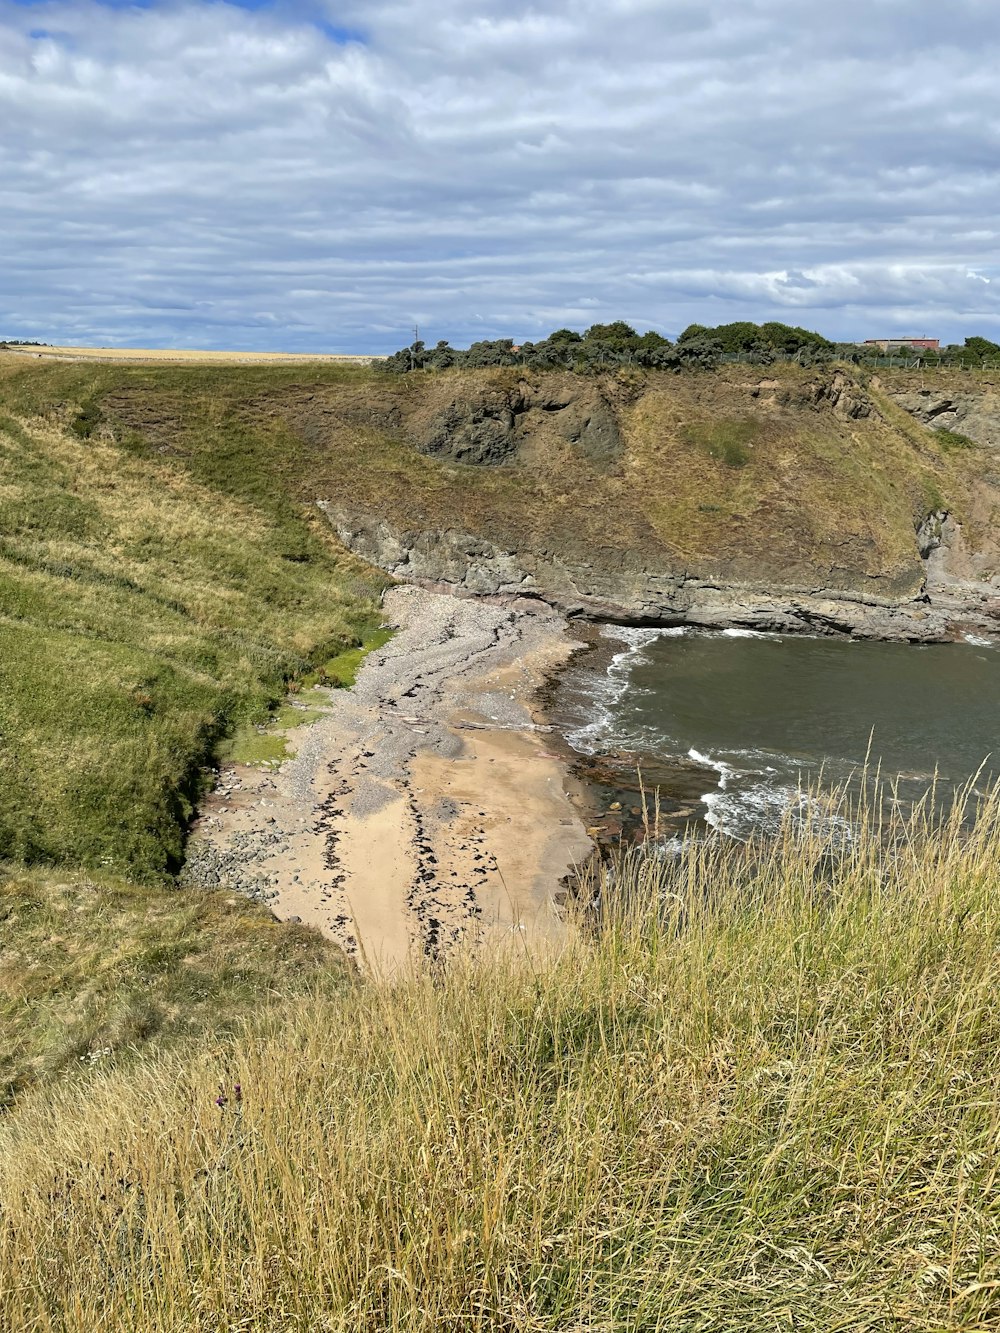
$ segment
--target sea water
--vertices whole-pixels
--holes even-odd
[[[857,785],[864,770],[897,787],[893,798],[904,805],[921,798],[933,786],[940,806],[970,779],[981,792],[1000,774],[1000,644],[973,635],[958,643],[917,645],[769,634],[743,630],[650,629],[605,626],[598,649],[577,659],[560,682],[555,708],[572,746],[585,756],[612,752],[703,766],[707,778],[697,817],[712,827],[739,838],[776,829],[787,812],[801,805],[808,790]]]

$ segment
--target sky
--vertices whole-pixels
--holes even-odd
[[[778,319],[845,340],[887,335],[1000,336],[1000,5],[990,0],[616,0],[243,0],[0,0],[0,336],[89,345],[379,352],[409,344],[416,324],[427,343],[512,336],[517,342],[617,318],[672,337],[689,324]]]

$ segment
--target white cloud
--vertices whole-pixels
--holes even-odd
[[[430,337],[535,336],[557,325],[620,317],[673,334],[692,320],[791,318],[838,337],[914,326],[948,337],[1000,332],[1000,287],[989,282],[998,255],[1000,98],[994,74],[1000,42],[991,0],[848,0],[820,10],[787,0],[552,0],[543,7],[512,0],[439,0],[419,8],[401,0],[287,1],[247,11],[234,4],[172,0],[144,9],[68,0],[20,5],[0,0],[0,153],[5,281],[0,291],[0,334],[103,342],[377,350],[400,344],[416,317]]]

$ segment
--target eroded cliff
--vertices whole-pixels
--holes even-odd
[[[964,385],[979,397],[964,414],[970,438],[936,430],[919,384],[866,381],[844,370],[731,366],[714,373],[620,374],[599,378],[503,371],[420,373],[400,377],[318,371],[309,377],[246,376],[209,410],[193,396],[121,384],[100,398],[107,428],[145,440],[148,448],[203,458],[239,439],[274,471],[275,484],[297,502],[320,508],[348,547],[396,576],[471,594],[524,594],[541,597],[571,612],[637,621],[810,628],[884,637],[939,638],[963,628],[993,627],[1000,604],[1000,550],[995,536],[1000,474],[991,426],[967,424],[997,413],[989,386]]]

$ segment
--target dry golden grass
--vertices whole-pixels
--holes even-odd
[[[203,350],[193,349],[109,348],[72,346],[46,346],[40,347],[8,348],[6,354],[40,360],[76,360],[118,363],[163,363],[216,365],[235,364],[284,364],[330,362],[366,364],[383,358],[369,355],[332,353],[295,353]]]
[[[970,840],[956,822],[934,837],[918,822],[891,841],[864,832],[847,844],[831,843],[825,820],[766,849],[722,843],[691,847],[678,863],[624,859],[598,937],[580,937],[543,972],[505,958],[289,1008],[244,1037],[44,1098],[25,1098],[0,1134],[0,1326],[25,1333],[209,1333],[332,1333],[336,1330],[683,1331],[985,1330],[1000,1322],[1000,1101],[1000,807],[995,797]]]

